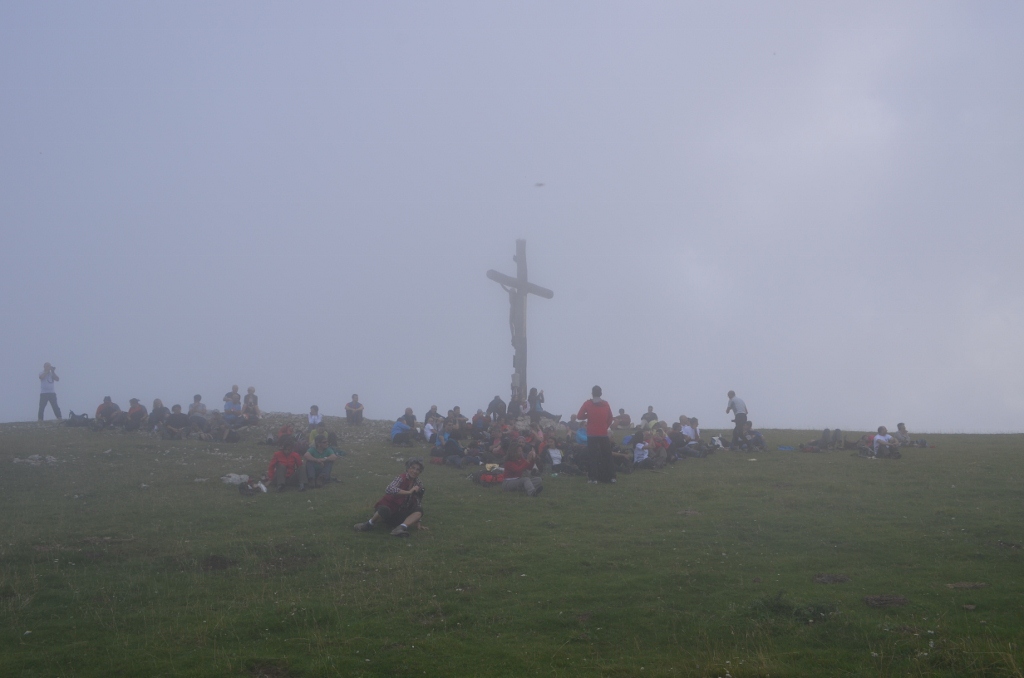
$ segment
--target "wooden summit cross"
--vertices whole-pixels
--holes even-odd
[[[527,377],[527,295],[532,294],[549,299],[553,297],[553,291],[528,282],[526,254],[526,241],[519,238],[516,242],[516,253],[514,260],[517,264],[517,276],[513,278],[493,270],[486,271],[487,277],[501,285],[509,295],[510,311],[510,326],[514,351],[513,363],[514,371],[511,384],[512,400],[525,400],[528,386]]]

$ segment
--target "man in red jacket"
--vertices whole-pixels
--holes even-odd
[[[616,483],[615,470],[611,452],[611,445],[608,433],[613,417],[612,411],[608,403],[601,398],[602,390],[599,385],[592,388],[592,399],[586,401],[581,407],[576,418],[582,421],[586,421],[588,456],[588,474],[590,483],[605,482]]]

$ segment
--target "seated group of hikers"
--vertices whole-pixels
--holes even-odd
[[[542,417],[532,418],[528,425],[515,414],[502,413],[492,402],[488,412],[480,410],[470,419],[456,406],[443,415],[433,405],[421,426],[410,407],[394,422],[390,436],[394,444],[412,445],[416,442],[430,444],[432,462],[459,467],[485,465],[508,469],[507,462],[517,454],[530,461],[529,468],[538,473],[548,466],[555,473],[590,474],[586,429],[573,414],[567,423],[548,416],[556,423],[541,425]],[[670,427],[649,409],[649,415],[618,444],[612,441],[612,458],[616,470],[629,473],[635,468],[658,469],[669,463],[689,457],[705,457],[722,444],[703,439],[697,418],[682,417]],[[738,443],[741,449],[764,449],[764,437],[748,425],[746,437]],[[619,421],[629,417],[621,409]],[[488,473],[483,472],[484,479],[493,482]],[[517,480],[523,475],[514,471]]]
[[[326,430],[326,424],[320,420],[316,425],[310,427],[305,435],[296,435],[293,425],[287,424],[280,428],[274,440],[278,448],[272,456],[264,480],[271,483],[281,492],[289,485],[296,486],[299,491],[306,491],[307,487],[319,488],[331,482],[338,482],[332,475],[334,461],[347,453],[339,448],[337,435]]]
[[[262,416],[254,387],[249,387],[248,392],[243,398],[237,385],[223,397],[224,407],[223,413],[216,410],[210,412],[197,393],[186,414],[177,403],[168,409],[159,398],[153,401],[152,409],[148,410],[137,398],[129,400],[129,409],[125,411],[107,395],[95,412],[95,418],[91,425],[94,430],[102,430],[108,428],[122,428],[127,431],[143,431],[159,433],[164,439],[183,439],[193,435],[204,440],[230,442],[237,442],[242,438],[236,429],[256,424]],[[76,423],[80,420],[72,414]]]

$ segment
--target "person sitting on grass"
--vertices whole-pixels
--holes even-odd
[[[223,415],[223,419],[229,426],[234,427],[244,425],[245,421],[242,417],[241,394],[237,393],[229,394],[231,398],[225,402]]]
[[[211,416],[206,432],[200,435],[201,439],[218,442],[233,443],[238,443],[241,439],[241,434],[228,424],[220,413],[215,410]],[[198,430],[194,425],[194,430]]]
[[[917,447],[926,448],[928,443],[924,439],[916,440],[912,440],[905,424],[901,422],[897,424],[897,432],[892,435],[897,441],[901,447]]]
[[[406,408],[405,414],[397,419],[392,428],[390,433],[390,437],[393,444],[412,446],[414,439],[420,435],[416,428],[414,428],[415,418],[411,408]],[[412,424],[409,423],[411,417]]]
[[[624,409],[620,407],[618,415],[615,416],[612,421],[612,430],[631,429],[632,424],[630,415],[626,413]]]
[[[478,409],[472,418],[472,425],[474,433],[485,430],[487,429],[490,422],[489,418],[482,409]]]
[[[753,429],[752,426],[752,422],[748,420],[745,425],[746,436],[748,448],[752,450],[766,451],[767,448],[765,440],[761,432]]]
[[[153,405],[148,417],[148,425],[151,431],[157,431],[172,411],[163,404],[161,399],[158,398],[153,400]]]
[[[172,412],[163,423],[163,431],[162,438],[168,440],[178,440],[186,438],[191,428],[191,423],[187,415],[182,412],[181,406],[176,404],[172,408]]]
[[[130,400],[130,407],[125,420],[124,425],[125,431],[134,431],[139,430],[148,419],[148,412],[144,405],[135,397]]]
[[[543,489],[542,478],[530,475],[536,460],[536,454],[533,448],[523,442],[522,437],[510,444],[506,460],[504,464],[504,479],[502,483],[502,488],[507,491],[524,491],[529,497],[534,497],[540,494]],[[527,452],[524,457],[524,445]]]
[[[115,403],[113,403],[110,396],[105,396],[102,403],[97,409],[95,415],[95,427],[99,430],[110,426],[114,426],[123,422],[125,416],[120,407]]]
[[[295,437],[286,436],[281,439],[279,449],[275,451],[267,470],[267,477],[276,487],[278,492],[283,492],[287,484],[297,485],[300,492],[305,492],[305,476],[303,472],[303,459],[295,448],[296,444]]]
[[[315,439],[319,436],[327,436],[328,432],[326,426],[326,422],[322,421],[314,427],[309,433],[307,437],[309,447],[313,447],[315,444]]]
[[[895,438],[889,434],[885,426],[880,426],[873,440],[873,452],[872,456],[876,458],[881,457],[899,457],[899,444]]]
[[[337,452],[329,447],[327,435],[318,435],[315,439],[314,445],[307,449],[304,455],[304,463],[307,483],[316,488],[322,487],[331,481],[331,473],[334,461],[338,458]]]
[[[423,515],[422,498],[425,490],[419,478],[425,466],[421,460],[414,458],[406,461],[406,472],[396,477],[387,487],[384,496],[376,503],[374,515],[366,522],[355,524],[354,529],[358,532],[368,532],[380,523],[392,528],[391,535],[398,537],[409,537],[409,528],[418,524]],[[421,524],[418,529],[426,529]]]
[[[641,416],[641,422],[645,429],[651,429],[657,425],[659,417],[654,411],[653,406],[649,406],[646,413]]]
[[[633,464],[635,468],[651,468],[650,458],[649,460],[652,435],[649,431],[641,433],[634,433],[630,438],[630,444],[633,449]]]
[[[352,394],[352,400],[348,403],[345,406],[346,419],[348,424],[361,424],[363,420],[364,409],[363,404],[359,402],[359,398],[358,394]]]
[[[209,423],[207,417],[208,412],[205,404],[201,402],[201,395],[195,394],[193,403],[189,404],[188,413],[189,419],[192,423],[193,428],[202,432],[206,431]]]
[[[261,411],[258,405],[258,397],[255,393],[255,387],[249,387],[248,392],[244,398],[241,413],[241,417],[245,425],[254,425],[258,423],[262,415]]]
[[[310,407],[310,412],[307,419],[308,423],[307,431],[313,431],[323,420],[323,415],[320,414],[317,404]]]

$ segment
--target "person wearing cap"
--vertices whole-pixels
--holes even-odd
[[[363,417],[364,409],[363,404],[359,402],[359,398],[358,394],[352,394],[352,400],[345,405],[345,411],[347,423],[352,424],[361,424],[363,421]]]
[[[419,478],[424,468],[423,462],[416,457],[406,461],[406,471],[394,479],[387,487],[384,495],[375,506],[375,513],[368,521],[356,524],[353,528],[358,532],[366,532],[381,524],[392,528],[391,535],[398,537],[408,537],[410,528],[418,524],[423,514],[422,499],[425,489]],[[421,524],[418,529],[426,529]]]
[[[123,420],[124,414],[119,406],[112,402],[111,396],[105,396],[102,403],[97,409],[95,415],[96,426],[100,429],[118,424]]]
[[[129,400],[130,405],[124,425],[125,431],[134,431],[140,429],[148,416],[148,412],[144,405],[143,406],[137,398],[133,398]]]
[[[55,368],[49,362],[45,362],[42,371],[39,375],[41,389],[40,394],[38,413],[38,421],[43,422],[46,405],[49,404],[57,420],[62,420],[62,416],[61,411],[57,403],[57,399],[55,391],[55,382],[59,381],[59,377],[56,375]]]

